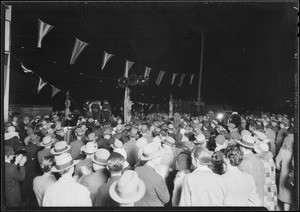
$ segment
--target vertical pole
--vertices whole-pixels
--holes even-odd
[[[200,67],[199,77],[198,90],[198,95],[197,102],[198,100],[197,109],[198,115],[200,112],[200,103],[199,105],[201,98],[200,99],[201,95],[201,86],[202,74],[203,60],[204,44],[205,42],[204,37],[204,33],[202,29],[201,36],[201,52]]]
[[[12,6],[9,6],[5,5],[5,51],[4,78],[4,93],[3,97],[4,97],[3,101],[4,105],[4,122],[8,122],[9,120],[9,95],[10,75],[10,58],[11,38],[11,18]]]

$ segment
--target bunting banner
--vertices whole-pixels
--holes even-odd
[[[133,104],[131,100],[130,99],[130,90],[127,86],[125,89],[124,105],[124,121],[127,125],[130,121],[131,117],[131,107]]]
[[[60,90],[52,85],[51,84],[52,90],[52,99],[59,91],[60,93]]]
[[[159,86],[165,73],[165,71],[160,71],[159,75],[158,76],[156,81],[156,85]]]
[[[24,63],[21,63],[21,66],[25,74],[26,73],[33,73],[33,71],[27,68],[22,64]]]
[[[89,43],[86,43],[76,38],[72,53],[72,54],[70,62],[71,65],[74,64],[77,58],[84,49],[88,44]]]
[[[134,63],[135,62],[133,62],[126,60],[126,64],[125,69],[124,76],[128,78],[128,74],[129,70]]]
[[[46,82],[44,82],[40,77],[39,79],[38,90],[38,94],[42,88],[48,83]]]
[[[192,74],[190,80],[190,84],[191,86],[194,76],[194,74]]]
[[[174,81],[177,75],[177,73],[173,73],[172,78],[171,85],[175,84],[174,83]]]
[[[180,88],[181,86],[186,75],[187,74],[182,74],[180,82],[178,85]]]
[[[47,34],[51,31],[50,30],[54,28],[55,27],[51,25],[44,22],[39,19],[38,20],[38,40],[37,47],[40,48],[41,48],[41,43],[43,39],[46,35]]]
[[[173,103],[172,94],[170,94],[169,107],[169,117],[172,118],[173,116]]]
[[[155,105],[154,104],[150,104],[149,110],[150,112],[151,108]]]
[[[104,51],[103,59],[101,69],[103,70],[106,64],[111,58],[113,56],[115,56]]]
[[[144,74],[144,78],[148,77],[148,79],[152,68],[146,67]]]

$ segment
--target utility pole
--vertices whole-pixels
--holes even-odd
[[[200,111],[200,107],[201,103],[200,104],[201,96],[201,86],[202,74],[203,60],[204,46],[205,42],[204,33],[202,29],[201,34],[201,52],[200,67],[199,78],[198,89],[197,106],[197,111],[199,115]]]

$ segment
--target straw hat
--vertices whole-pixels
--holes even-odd
[[[96,152],[97,148],[98,148],[96,143],[92,142],[87,142],[87,144],[81,147],[81,148],[79,149],[87,154],[92,154]]]
[[[97,134],[93,133],[90,133],[88,136],[87,140],[89,141],[93,141],[97,139],[99,137],[95,135]]]
[[[250,148],[254,148],[255,140],[255,138],[253,136],[249,135],[244,135],[241,140],[235,140],[237,143],[245,147]]]
[[[116,181],[112,183],[109,189],[109,193],[112,199],[117,202],[123,204],[128,204],[133,203],[138,201],[144,196],[146,191],[146,187],[144,183],[140,178],[139,180],[138,174],[134,171],[130,170],[126,170],[122,175],[119,180]]]
[[[110,154],[111,153],[107,150],[102,148],[99,149],[98,148],[91,158],[92,162],[100,165],[106,165],[107,163],[107,159],[109,158]]]
[[[255,131],[252,133],[256,134],[259,140],[259,141],[263,141],[267,139],[267,136],[263,133],[259,131]]]
[[[206,139],[204,134],[200,134],[196,136],[196,140],[194,140],[194,143],[199,144],[206,142],[208,139]]]
[[[115,139],[113,144],[110,144],[110,146],[114,149],[119,148],[123,148],[123,144],[119,139]]]
[[[136,146],[139,148],[141,148],[147,145],[148,143],[147,139],[144,137],[139,138],[136,142]]]
[[[268,152],[269,150],[269,145],[267,143],[263,142],[258,142],[260,143],[256,143],[254,146],[254,148],[255,152],[260,153]]]
[[[36,135],[37,134],[32,134],[30,137],[30,138],[29,142],[36,143],[34,142],[39,142],[40,140],[40,136]]]
[[[159,157],[164,154],[164,152],[161,147],[160,149],[159,146],[157,144],[152,142],[153,143],[150,143],[143,147],[142,150],[141,160],[146,161]]]
[[[54,139],[51,139],[53,138],[49,135],[48,135],[43,138],[41,143],[40,144],[41,147],[44,147],[52,145],[54,143]]]
[[[56,155],[61,154],[68,151],[68,149],[69,151],[71,147],[69,145],[68,146],[66,141],[65,141],[59,141],[59,143],[58,141],[50,151],[51,154]]]
[[[224,144],[226,139],[224,135],[220,134],[214,139],[218,144],[223,145]]]
[[[59,172],[67,169],[76,165],[79,161],[74,161],[69,153],[63,153],[63,154],[56,156],[55,157],[55,166],[52,167],[51,171],[55,172]]]
[[[138,132],[139,131],[135,128],[132,128],[129,134],[129,135],[133,137],[137,136]]]
[[[170,146],[174,146],[175,144],[175,139],[169,136],[167,136],[164,142],[164,144],[166,144]]]

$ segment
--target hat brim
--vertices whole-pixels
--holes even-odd
[[[94,158],[95,155],[91,156],[93,157],[90,157],[93,163],[95,163],[101,165],[107,165],[107,163],[103,163],[96,160]]]
[[[109,189],[109,194],[113,200],[119,203],[124,204],[134,203],[138,201],[145,195],[146,189],[145,183],[140,179],[139,178],[138,187],[138,191],[136,195],[134,197],[126,199],[119,196],[116,190],[117,184],[119,180],[116,181],[112,183]]]
[[[53,150],[55,149],[53,147],[50,151],[51,154],[55,155],[59,155],[65,152],[66,152],[72,148],[68,145],[66,150],[65,150],[61,152],[57,153]]]
[[[165,153],[163,152],[165,151],[161,150],[160,151],[149,157],[145,157],[142,153],[141,158],[142,161],[147,161],[161,156]]]
[[[73,159],[73,163],[69,166],[63,169],[58,170],[58,168],[57,170],[55,166],[54,165],[51,169],[51,171],[54,172],[60,172],[65,170],[74,166],[80,162],[80,160],[74,161]]]
[[[45,143],[44,145],[42,141],[40,144],[41,147],[46,147],[51,145],[55,142],[54,141],[52,138],[51,142],[45,145]]]
[[[192,142],[196,144],[201,144],[207,142],[209,140],[207,139],[206,139],[202,141],[198,141],[196,140]]]
[[[94,150],[90,152],[86,151],[86,145],[85,145],[81,147],[80,150],[88,154],[92,154],[96,152],[98,148],[97,147],[96,145],[94,149],[92,149]]]
[[[235,142],[245,147],[253,149],[254,147],[254,145],[252,146],[247,145],[241,142],[240,140],[234,139]]]

